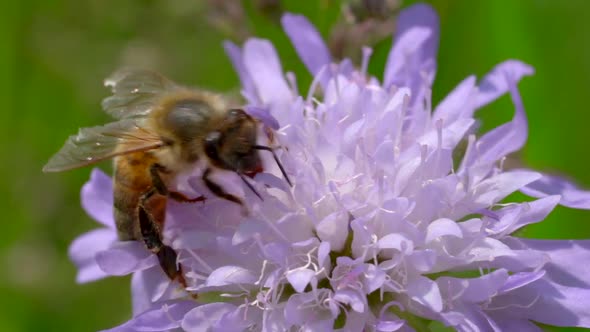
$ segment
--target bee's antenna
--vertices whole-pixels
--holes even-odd
[[[263,198],[262,197],[256,190],[252,185],[252,184],[247,181],[241,173],[238,173],[238,174],[242,180],[248,187],[252,192],[254,192],[263,202]]]
[[[271,152],[275,161],[279,167],[282,174],[285,179],[288,183],[291,188],[293,186],[280,161],[275,153],[273,149],[267,146],[255,145],[253,148],[255,149],[268,151]]]

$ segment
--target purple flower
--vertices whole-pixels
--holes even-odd
[[[270,127],[278,127],[274,143],[284,148],[280,157],[295,186],[289,187],[270,158],[265,161],[269,168],[252,181],[263,201],[244,188],[234,173],[219,176],[229,190],[245,198],[250,213],[244,217],[237,205],[210,196],[205,204],[169,204],[165,241],[178,251],[189,287],[183,291],[166,279],[152,255],[137,242],[116,242],[111,213],[112,196],[106,175],[95,171],[83,191],[82,203],[90,215],[107,227],[81,236],[71,247],[71,256],[80,268],[79,282],[133,272],[134,319],[110,331],[164,331],[179,328],[189,331],[274,331],[295,330],[318,331],[404,331],[425,330],[433,320],[461,331],[540,331],[535,322],[552,325],[590,327],[590,266],[579,262],[590,261],[590,241],[521,239],[510,235],[526,225],[542,221],[558,203],[575,208],[590,208],[590,194],[562,180],[525,169],[503,170],[503,158],[523,147],[527,137],[527,122],[517,84],[522,77],[533,74],[533,68],[512,59],[498,65],[478,83],[473,76],[466,78],[433,110],[430,92],[435,75],[438,40],[438,17],[428,5],[415,5],[402,11],[382,82],[366,73],[371,50],[363,49],[364,60],[358,70],[347,60],[335,63],[315,28],[302,16],[287,14],[282,21],[284,29],[315,80],[304,97],[299,95],[292,74],[285,74],[271,42],[250,38],[242,48],[228,42],[225,46],[241,80],[247,107]],[[508,92],[516,110],[512,120],[478,137],[475,132],[474,112]],[[522,203],[506,202],[505,197],[518,190],[540,199]],[[183,190],[207,193],[195,176],[180,184]],[[458,153],[457,145],[465,140],[467,151]],[[186,292],[200,296],[195,302]]]

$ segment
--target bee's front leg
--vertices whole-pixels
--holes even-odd
[[[230,201],[238,204],[244,206],[243,201],[239,198],[233,195],[228,193],[219,185],[210,179],[209,177],[212,171],[209,167],[203,172],[202,178],[205,184],[210,191],[217,196]]]
[[[157,193],[170,198],[176,201],[181,202],[195,202],[204,201],[206,198],[202,195],[195,198],[190,198],[183,193],[169,190],[162,179],[159,173],[167,173],[168,171],[165,167],[157,163],[155,163],[150,166],[150,173],[152,181],[153,186]]]

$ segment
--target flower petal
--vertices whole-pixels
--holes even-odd
[[[469,112],[469,110],[473,109],[471,96],[476,91],[475,86],[476,80],[475,76],[469,76],[456,86],[436,107],[433,114],[433,123],[441,119],[443,120],[445,124],[452,123],[461,118],[471,118],[473,111]]]
[[[238,266],[223,266],[210,273],[205,285],[210,286],[220,286],[242,284],[253,284],[257,279],[255,275],[250,271],[242,267]]]
[[[439,41],[439,21],[438,16],[431,6],[424,4],[416,4],[403,10],[398,17],[393,46],[389,54],[384,75],[384,85],[387,89],[393,84],[399,86],[405,86],[410,87],[412,92],[412,104],[421,99],[424,85],[431,86],[436,73],[436,57]]]
[[[404,254],[413,252],[414,246],[413,242],[405,236],[401,234],[397,233],[391,233],[393,234],[388,234],[383,237],[378,241],[378,245],[380,249],[395,249]]]
[[[180,327],[180,323],[187,312],[196,306],[194,301],[168,301],[170,302],[156,303],[149,309],[122,325],[102,332],[129,332],[133,331],[144,332],[154,332],[167,331],[178,328]]]
[[[509,292],[515,289],[522,287],[543,277],[547,273],[543,270],[533,272],[521,272],[510,275],[507,279],[505,283],[502,287],[498,289],[498,295],[504,294]]]
[[[491,232],[497,233],[510,234],[523,227],[530,224],[543,221],[559,202],[560,196],[550,196],[531,202],[527,202],[514,206],[510,206],[497,212],[499,221],[491,224],[489,228]]]
[[[543,174],[543,177],[521,189],[521,192],[533,197],[545,197],[549,195],[560,195],[561,197],[559,204],[572,208],[581,209],[590,209],[590,191],[581,190],[572,183],[561,177]]]
[[[427,243],[431,242],[436,239],[443,236],[452,236],[462,238],[463,234],[461,229],[456,222],[447,218],[441,218],[434,221],[428,225],[426,235],[425,242]]]
[[[96,260],[101,269],[105,272],[110,275],[122,276],[137,271],[149,268],[158,264],[158,260],[157,257],[147,250],[143,244],[137,241],[127,241],[123,242],[117,242],[109,249],[96,253]]]
[[[101,228],[101,229],[94,230],[80,236],[73,241],[69,248],[69,256],[78,268],[78,273],[76,279],[78,283],[85,283],[104,278],[104,277],[108,276],[99,266],[95,258],[96,254],[109,248],[113,242],[117,240],[117,236],[113,230]]]
[[[268,109],[254,106],[246,106],[245,109],[246,112],[253,117],[261,121],[265,125],[269,128],[277,131],[280,127],[279,123],[275,117],[273,117]]]
[[[161,300],[167,290],[171,287],[177,287],[171,285],[171,281],[165,274],[160,266],[157,265],[150,268],[133,273],[131,285],[132,303],[133,315],[136,316],[150,307],[154,303]]]
[[[440,312],[443,308],[443,304],[441,294],[437,283],[425,277],[421,276],[417,276],[408,282],[408,284],[406,287],[406,291],[409,297],[413,300],[431,309],[436,312]]]
[[[263,104],[267,105],[282,102],[291,101],[292,97],[291,92],[287,83],[284,78],[282,68],[276,52],[273,46],[269,41],[261,39],[250,39],[244,44],[243,57],[243,62],[256,88],[257,94]]]
[[[539,240],[507,238],[506,242],[512,247],[543,252],[550,255],[551,261],[544,266],[546,272],[545,276],[538,280],[527,284],[505,294],[495,297],[490,307],[495,308],[500,312],[504,311],[509,312],[511,316],[531,319],[546,324],[560,326],[567,326],[590,327],[590,269],[590,265],[581,263],[590,261],[590,240],[570,241],[552,240]]]
[[[229,41],[225,41],[223,44],[224,49],[230,60],[239,77],[241,84],[243,93],[245,98],[251,103],[256,103],[257,101],[256,96],[257,98],[256,88],[252,79],[244,63],[243,58],[242,51],[240,47]]]
[[[290,284],[292,285],[296,292],[301,293],[303,292],[311,280],[315,276],[315,272],[309,269],[303,269],[299,268],[299,269],[292,270],[287,272],[286,277]]]
[[[545,240],[527,239],[509,238],[505,241],[512,249],[533,250],[545,253],[549,255],[551,260],[544,268],[547,273],[546,278],[556,283],[566,286],[584,288],[590,289],[590,264],[581,264],[581,262],[590,262],[590,240]]]
[[[500,96],[509,91],[509,83],[511,82],[515,85],[524,77],[534,74],[534,70],[531,66],[516,60],[508,60],[499,64],[488,74],[484,77],[479,86],[479,92],[475,104],[475,108],[480,108],[495,100]],[[509,81],[505,80],[507,76],[511,79]]]
[[[505,172],[487,179],[483,181],[474,188],[475,193],[474,202],[480,205],[475,209],[487,207],[499,201],[520,188],[537,180],[541,177],[541,174],[535,172],[515,170],[513,171]]]
[[[325,217],[315,228],[315,229],[321,241],[326,241],[330,243],[330,247],[335,251],[339,251],[343,249],[348,233],[348,215],[342,211],[337,211]]]
[[[302,326],[314,324],[326,324],[331,327],[334,319],[330,310],[322,309],[309,304],[312,304],[318,300],[313,293],[309,292],[310,293],[295,294],[289,297],[285,306],[284,313],[284,318],[287,323],[294,325],[300,325]]]
[[[366,297],[356,291],[348,289],[343,290],[338,290],[333,297],[333,300],[337,301],[343,304],[350,305],[353,310],[359,313],[365,312],[366,302]]]
[[[586,288],[569,287],[560,285],[550,281],[545,277],[508,293],[495,297],[488,308],[502,314],[533,320],[545,324],[559,326],[565,326],[590,327],[590,290]]]
[[[489,315],[494,319],[501,331],[507,331],[530,332],[542,332],[543,330],[539,327],[533,323],[528,320],[524,319],[514,319],[508,315],[500,316],[496,318],[493,313]]]
[[[233,305],[228,303],[212,303],[199,306],[189,311],[184,317],[181,324],[183,330],[193,332],[206,332],[226,314],[232,312],[237,308]]]
[[[93,219],[110,228],[114,229],[115,227],[113,209],[113,187],[111,178],[99,169],[97,168],[93,168],[89,181],[82,187],[81,194],[81,204],[84,209]]]
[[[328,65],[332,62],[331,56],[327,46],[324,42],[322,37],[313,25],[304,16],[287,13],[282,17],[281,22],[284,29],[300,58],[313,76],[317,75],[323,66]]]
[[[238,331],[248,331],[252,325],[256,325],[256,322],[262,318],[261,311],[248,310],[244,308],[239,308],[239,307],[234,310],[226,313],[212,326],[212,331],[215,332]]]
[[[376,325],[375,329],[380,332],[393,332],[398,330],[405,324],[405,320],[397,319],[399,320],[379,320]]]
[[[436,282],[444,295],[445,298],[460,300],[464,302],[477,303],[485,301],[491,298],[506,282],[509,276],[507,270],[503,269],[499,269],[477,278],[465,278],[443,277],[438,278]]]
[[[525,144],[528,134],[528,126],[525,112],[521,97],[516,85],[517,79],[509,72],[504,72],[503,82],[500,71],[495,78],[495,83],[504,85],[509,89],[515,108],[515,114],[512,120],[488,132],[481,137],[476,144],[477,149],[477,153],[471,155],[471,160],[466,162],[468,166],[478,163],[486,164],[494,162],[511,153],[520,149]]]

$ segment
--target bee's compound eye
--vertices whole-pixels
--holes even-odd
[[[205,152],[210,159],[217,160],[219,159],[218,152],[218,148],[221,138],[221,133],[217,131],[212,131],[206,136],[205,141]]]
[[[228,113],[228,117],[232,119],[233,121],[240,120],[241,120],[247,117],[247,114],[241,109],[231,109]]]
[[[218,144],[221,138],[221,133],[218,131],[212,131],[207,135],[206,140],[207,144]]]

